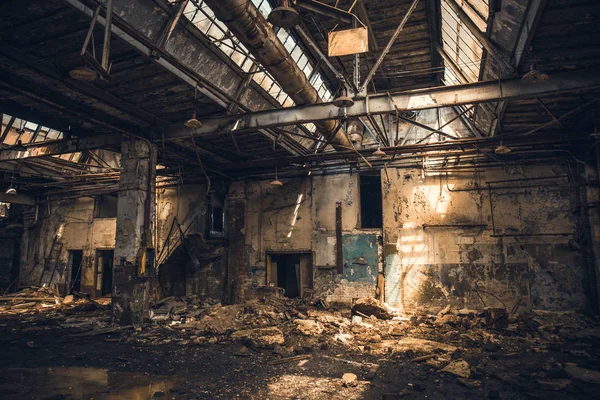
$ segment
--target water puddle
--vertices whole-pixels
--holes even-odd
[[[0,370],[0,391],[2,399],[6,400],[19,399],[35,399],[72,400],[89,399],[118,400],[129,399],[136,400],[185,398],[169,391],[175,387],[175,380],[171,378],[152,377],[142,374],[119,372],[110,372],[106,369],[94,368],[60,367],[58,368],[11,369]]]

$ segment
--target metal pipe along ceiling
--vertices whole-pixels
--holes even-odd
[[[271,28],[263,16],[249,0],[205,0],[206,4],[212,9],[218,19],[222,21],[246,47],[255,58],[272,76],[297,105],[303,105],[320,103],[321,99],[315,89],[309,82],[303,71],[299,68]],[[352,147],[344,131],[340,128],[336,120],[323,120],[314,122],[319,132],[323,134],[336,150],[348,150]]]

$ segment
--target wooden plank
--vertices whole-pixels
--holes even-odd
[[[367,28],[360,27],[362,28],[357,28],[339,31],[329,32],[328,37],[328,56],[332,57],[348,55],[368,52],[369,50],[368,32]]]

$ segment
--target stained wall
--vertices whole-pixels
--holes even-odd
[[[458,308],[506,307],[510,310],[533,308],[560,310],[585,309],[589,304],[585,284],[591,265],[587,252],[589,225],[584,211],[585,189],[579,183],[578,169],[564,163],[528,167],[520,166],[444,172],[389,168],[382,177],[384,222],[381,230],[360,229],[360,177],[356,174],[315,176],[285,181],[283,187],[271,187],[268,181],[244,183],[247,215],[244,230],[247,256],[246,289],[248,293],[265,284],[265,256],[270,252],[312,251],[313,257],[314,292],[327,300],[347,303],[359,297],[382,295],[389,304],[407,313],[422,309],[436,311],[449,305]],[[340,201],[343,209],[344,273],[338,274],[335,267],[335,206]],[[359,256],[370,252],[364,238],[373,236],[379,257]],[[374,276],[386,277],[384,285],[379,279],[364,280],[367,270]],[[347,273],[354,268],[365,268],[354,274]]]

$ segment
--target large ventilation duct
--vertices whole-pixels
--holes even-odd
[[[265,18],[256,8],[250,0],[205,0],[206,4],[212,9],[218,19],[222,21],[246,47],[255,58],[272,76],[297,105],[315,104],[321,102],[318,93],[278,39]],[[314,121],[314,123],[318,130],[331,144],[337,150],[352,150],[350,142],[337,122],[333,120]]]

